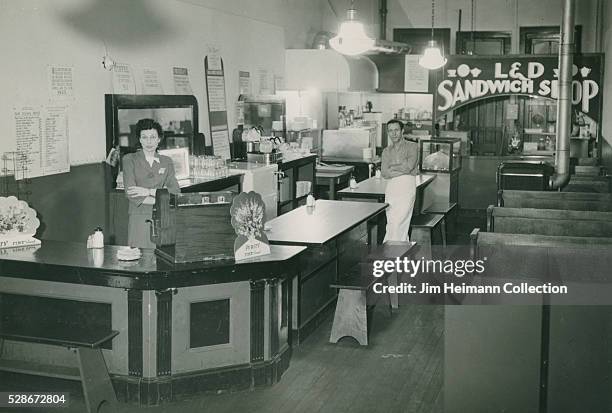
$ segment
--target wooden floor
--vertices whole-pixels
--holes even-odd
[[[444,411],[442,394],[444,341],[443,337],[444,307],[431,305],[403,305],[391,318],[383,306],[377,307],[374,313],[369,346],[361,347],[352,338],[344,338],[337,344],[328,344],[331,318],[294,351],[290,366],[279,383],[272,386],[247,391],[205,396],[154,407],[139,408],[133,405],[123,405],[131,412],[173,412],[188,413],[195,412],[234,413],[238,412],[309,413],[321,412],[382,413],[435,413]],[[64,412],[85,412],[85,407],[78,387],[72,387],[77,383],[70,383],[72,396],[71,407],[60,410]],[[12,384],[21,390],[25,390],[24,385]],[[29,377],[21,375],[20,380]],[[32,383],[22,382],[30,387]]]

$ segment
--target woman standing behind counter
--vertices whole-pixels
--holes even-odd
[[[386,234],[383,242],[390,241],[409,241],[409,229],[416,196],[416,175],[418,171],[418,145],[413,142],[403,139],[402,135],[403,125],[401,121],[393,119],[387,123],[387,134],[390,139],[390,144],[383,150],[381,170],[383,178],[388,180],[385,192],[385,200],[388,204]]]
[[[150,223],[146,221],[151,219],[156,190],[166,188],[171,193],[176,194],[180,193],[179,185],[176,179],[173,164],[170,158],[157,153],[157,149],[163,135],[162,126],[153,119],[142,119],[137,122],[136,131],[141,147],[136,153],[128,154],[123,157],[123,176],[126,195],[129,201],[128,243],[131,247],[146,248],[155,248],[155,244],[150,239]]]

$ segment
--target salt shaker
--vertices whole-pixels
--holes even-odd
[[[92,238],[92,248],[104,248],[104,236],[101,227],[97,227],[94,232]]]
[[[315,205],[315,199],[313,195],[311,194],[310,193],[307,197],[306,202],[307,207],[314,207]]]

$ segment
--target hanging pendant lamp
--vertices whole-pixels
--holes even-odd
[[[351,1],[351,6],[347,12],[347,19],[340,25],[338,33],[335,37],[331,38],[329,42],[331,47],[339,53],[352,56],[361,54],[366,52],[373,48],[375,44],[375,40],[369,37],[365,32],[363,24],[356,19],[356,11],[353,6],[354,0]]]
[[[437,45],[434,39],[434,28],[435,4],[435,0],[432,0],[432,18],[431,35],[431,39],[428,43],[428,45],[423,55],[419,60],[419,65],[429,70],[434,70],[438,69],[442,67],[447,63],[447,59],[443,56],[440,49]]]

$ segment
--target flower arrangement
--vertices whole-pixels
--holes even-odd
[[[0,233],[5,233],[16,230],[19,232],[23,232],[24,228],[25,228],[27,215],[25,211],[14,206],[10,206],[7,211],[0,216]]]
[[[246,238],[251,239],[260,236],[263,227],[264,211],[264,207],[261,202],[257,202],[257,200],[250,198],[241,203],[239,207],[235,209],[235,214],[233,218],[233,223],[237,234],[245,236]]]
[[[8,197],[0,197],[0,236],[7,237],[17,235],[33,236],[41,223],[36,216],[36,211],[28,206],[27,202],[19,200],[13,196]]]

